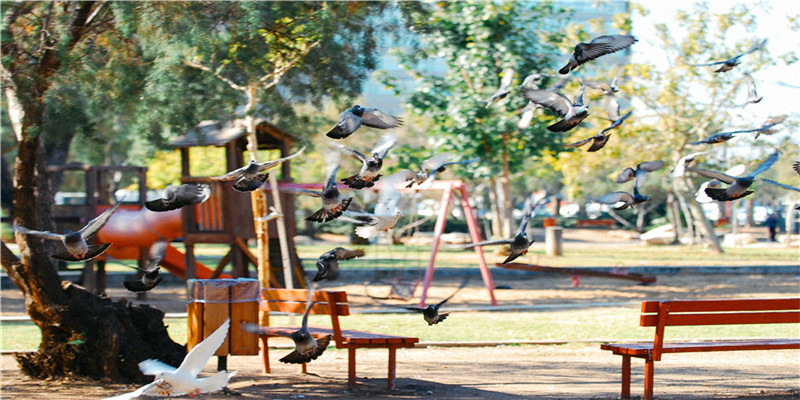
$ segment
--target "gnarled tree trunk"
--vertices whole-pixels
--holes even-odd
[[[2,242],[2,267],[25,297],[26,311],[42,332],[42,341],[37,352],[17,354],[17,359],[23,371],[32,377],[47,378],[70,375],[130,382],[141,382],[147,379],[138,369],[138,363],[149,358],[156,358],[171,365],[178,365],[185,355],[185,348],[170,339],[164,326],[162,312],[149,306],[132,307],[123,300],[118,302],[86,292],[81,286],[61,281],[52,258],[52,245],[63,246],[56,242],[16,233],[15,238],[20,250],[19,258]],[[14,223],[33,229],[53,230],[53,198],[48,179],[47,160],[41,139],[45,93],[51,88],[51,79],[61,67],[62,61],[54,43],[42,42],[47,45],[35,50],[39,56],[29,62],[12,63],[7,70],[4,62],[2,78],[9,104],[9,112],[18,141],[18,150],[14,172]],[[36,7],[42,13],[69,12],[70,16],[68,26],[64,27],[69,36],[64,51],[69,52],[90,30],[91,15],[101,6],[90,1],[55,9],[54,3],[27,3],[14,6],[4,12],[3,52],[24,61],[30,52],[24,49],[27,39],[23,31],[17,31],[16,18]],[[59,27],[47,27],[57,32]]]

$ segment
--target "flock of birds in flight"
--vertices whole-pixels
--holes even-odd
[[[396,136],[388,132],[382,136],[368,155],[336,142],[324,154],[327,167],[327,178],[321,191],[293,188],[280,190],[321,198],[322,207],[305,219],[323,224],[345,215],[362,219],[352,221],[363,223],[356,230],[357,235],[369,239],[391,229],[403,214],[398,205],[400,194],[396,186],[426,188],[438,174],[451,165],[476,162],[480,159],[457,161],[448,154],[437,154],[424,161],[417,172],[405,169],[386,177],[380,175],[384,159],[396,142]],[[612,130],[619,127],[633,112],[620,115],[616,81],[602,82],[582,81],[580,91],[572,101],[557,91],[567,83],[566,79],[548,88],[539,88],[543,74],[531,74],[521,83],[519,93],[530,102],[521,112],[520,127],[528,127],[536,108],[548,108],[560,118],[546,128],[552,132],[568,132],[589,116],[589,107],[582,101],[586,85],[601,90],[610,125],[594,136],[565,146],[578,147],[590,143],[589,152],[600,151],[608,141]],[[138,365],[144,374],[156,376],[154,382],[135,391],[113,398],[124,399],[147,395],[199,394],[222,389],[233,374],[223,371],[209,378],[197,378],[198,373],[223,341],[229,326],[227,322],[195,347],[177,369],[155,360],[146,360]],[[673,169],[673,176],[680,177],[688,170],[718,182],[704,187],[705,193],[714,200],[727,201],[739,199],[749,195],[756,176],[768,170],[778,159],[778,152],[773,153],[748,175],[738,176],[691,166],[701,152],[683,157]],[[63,261],[84,261],[101,255],[112,243],[88,245],[87,241],[106,223],[122,203],[118,203],[92,220],[79,231],[60,234],[14,226],[16,232],[62,242],[67,250],[51,256]],[[363,126],[381,129],[391,129],[402,125],[401,119],[376,109],[356,105],[340,114],[338,124],[326,134],[332,139],[341,140],[347,138]],[[634,180],[633,193],[618,191],[598,197],[595,201],[624,209],[646,202],[650,197],[639,193],[648,173],[664,168],[664,161],[643,162],[623,170],[616,182],[622,183]],[[630,47],[638,40],[630,35],[604,35],[576,46],[567,64],[558,71],[564,75],[589,61]],[[243,193],[263,188],[269,174],[265,171],[303,154],[304,148],[291,155],[274,161],[260,162],[252,161],[247,165],[211,179],[217,181],[233,181],[232,188]],[[317,358],[324,352],[331,338],[313,338],[308,331],[308,315],[314,303],[316,285],[312,283],[301,328],[290,336],[297,348],[280,361],[291,363],[305,363]],[[145,207],[154,212],[162,212],[204,202],[212,195],[208,184],[184,184],[167,187],[162,198],[146,202]],[[352,250],[338,247],[321,255],[316,264],[318,270],[312,281],[336,280],[339,275],[339,261],[365,256],[364,250]],[[148,262],[140,280],[125,282],[130,291],[149,291],[161,281],[158,272],[167,247],[166,241],[151,246]],[[524,217],[514,238],[466,244],[463,248],[508,244],[511,253],[502,263],[508,263],[525,254],[533,241],[527,238],[526,228],[531,215],[529,211]],[[382,181],[377,202],[372,213],[349,211],[353,197],[343,197],[338,188],[339,181],[353,190],[372,188],[378,180]],[[694,145],[723,143],[741,133],[767,134],[775,132],[774,127],[784,121],[787,116],[771,117],[759,128],[720,133],[693,143]],[[438,313],[440,309],[454,294],[428,307],[408,307],[413,311],[420,312],[429,325],[436,325],[447,317],[448,313]],[[502,72],[499,89],[483,103],[488,107],[510,94],[514,73],[513,67]],[[728,72],[741,63],[741,58],[762,48],[763,40],[746,52],[725,60],[695,66],[720,66],[716,73]],[[359,172],[341,179],[337,178],[342,156],[350,156],[362,164]],[[748,94],[747,104],[760,102],[753,78],[745,72]],[[761,180],[796,192],[800,189],[767,179]],[[794,162],[793,168],[800,176],[800,162]],[[248,326],[246,330],[257,332],[258,326]],[[729,184],[724,189],[719,182]]]

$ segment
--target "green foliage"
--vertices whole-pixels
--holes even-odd
[[[469,165],[462,168],[469,175],[485,177],[499,174],[503,169],[504,157],[508,158],[510,171],[526,170],[530,160],[555,143],[557,135],[545,130],[543,121],[535,120],[530,128],[520,130],[517,126],[519,110],[528,102],[514,91],[507,98],[487,107],[482,102],[500,86],[502,71],[510,67],[516,71],[512,82],[515,89],[529,73],[551,69],[556,53],[554,42],[562,40],[562,35],[552,33],[560,20],[554,7],[548,3],[503,2],[499,3],[454,2],[426,3],[407,2],[400,4],[406,29],[416,34],[416,40],[405,49],[393,53],[402,67],[415,79],[417,86],[407,98],[406,108],[412,113],[430,118],[432,125],[426,134],[431,138],[427,146],[456,153],[464,159],[479,157],[483,161],[478,165]],[[446,64],[446,72],[428,71],[424,63],[428,60],[438,60]],[[395,89],[396,94],[402,94],[392,81],[384,80],[386,85]],[[549,32],[544,42],[538,32]]]

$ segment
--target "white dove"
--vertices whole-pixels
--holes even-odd
[[[227,335],[230,324],[230,319],[226,319],[220,327],[191,350],[177,369],[158,360],[150,359],[143,361],[138,364],[143,374],[156,376],[154,382],[144,386],[133,392],[105,399],[103,400],[121,400],[134,399],[140,396],[150,396],[171,397],[186,394],[193,398],[202,393],[214,392],[220,390],[226,386],[230,378],[235,375],[236,371],[231,372],[221,371],[207,378],[197,378],[198,374],[224,341]]]
[[[374,214],[347,212],[353,216],[369,217],[370,220],[367,225],[356,227],[355,231],[356,235],[366,239],[370,239],[376,236],[381,232],[393,229],[397,221],[403,216],[403,212],[397,208],[400,195],[396,187],[396,185],[405,181],[405,177],[401,174],[393,174],[383,180],[382,187],[379,194],[379,198],[374,210]]]

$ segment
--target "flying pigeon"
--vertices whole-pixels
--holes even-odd
[[[541,105],[529,100],[528,104],[519,111],[520,117],[518,124],[519,129],[524,129],[529,127],[534,115],[535,110],[542,107]],[[524,87],[532,89],[540,89],[539,85],[544,77],[544,75],[538,73],[534,73],[526,77],[520,87]],[[568,83],[569,79],[567,78],[562,78],[546,89],[547,91],[554,92],[560,90]]]
[[[301,328],[291,334],[287,334],[282,332],[275,332],[280,335],[290,337],[295,344],[295,349],[290,353],[279,360],[284,363],[301,364],[309,362],[316,359],[324,353],[330,343],[331,335],[327,335],[323,337],[315,339],[308,331],[308,316],[312,309],[314,302],[315,290],[315,285],[311,284],[308,290],[308,299],[305,311],[303,316]],[[260,326],[253,324],[243,324],[242,328],[246,331],[254,333],[260,333]]]
[[[735,56],[727,60],[723,61],[709,63],[699,64],[692,64],[692,66],[706,66],[719,65],[721,64],[720,68],[714,71],[715,73],[726,72],[732,69],[736,66],[740,64],[739,59],[744,56],[754,52],[762,47],[768,40],[764,39],[746,52]]]
[[[142,272],[141,278],[137,280],[125,281],[124,285],[129,291],[136,292],[142,292],[149,291],[160,283],[164,279],[158,275],[160,270],[159,266],[165,255],[168,245],[167,241],[157,241],[150,247],[148,261],[144,269],[136,267],[134,268]]]
[[[698,189],[695,194],[695,199],[700,203],[710,203],[715,201],[707,195],[705,190],[708,188],[722,188],[723,183],[715,179],[709,181],[703,182]],[[733,176],[743,174],[747,167],[743,164],[738,164],[730,168],[725,171],[725,174]]]
[[[341,145],[342,152],[355,158],[363,164],[358,174],[341,179],[342,182],[352,189],[360,189],[374,186],[374,182],[379,180],[382,175],[379,173],[383,164],[383,160],[386,156],[388,152],[396,143],[396,137],[392,134],[386,134],[381,137],[376,146],[372,149],[370,158],[353,149]]]
[[[414,174],[416,175],[414,181],[406,187],[411,187],[415,182],[422,187],[429,186],[433,181],[437,173],[444,172],[449,165],[474,163],[481,160],[478,158],[460,161],[450,161],[452,156],[447,153],[439,153],[423,161],[420,167],[420,171]]]
[[[521,256],[527,254],[529,246],[533,244],[535,240],[528,240],[526,229],[531,213],[529,212],[523,217],[517,233],[512,239],[506,239],[467,244],[459,247],[466,248],[473,248],[477,246],[486,246],[491,245],[506,244],[510,245],[510,255],[501,263],[505,264],[509,263]]]
[[[559,93],[546,90],[528,88],[524,87],[520,88],[520,92],[524,97],[532,102],[544,107],[548,108],[563,119],[547,127],[548,130],[555,132],[565,132],[573,128],[589,115],[588,110],[588,106],[584,105],[582,97],[585,89],[582,85],[580,91],[576,97],[574,103],[569,101],[567,97]]]
[[[692,153],[681,158],[676,164],[672,172],[673,177],[679,178],[685,175],[685,170],[687,166],[696,160],[697,157],[701,155],[708,153],[706,152],[695,152],[697,153]]]
[[[594,38],[591,42],[587,43],[582,42],[575,46],[574,52],[571,56],[568,63],[558,71],[561,75],[566,74],[575,69],[580,65],[603,56],[627,48],[639,40],[630,35],[605,35]]]
[[[617,77],[614,77],[610,82],[602,81],[584,80],[583,78],[581,81],[583,85],[596,89],[601,90],[603,95],[611,95],[620,91],[619,87],[616,83]]]
[[[628,193],[623,191],[619,191],[606,194],[595,199],[596,202],[611,205],[622,203],[622,204],[614,208],[617,210],[621,210],[638,205],[650,199],[650,197],[639,193],[637,185],[633,189],[633,194]]]
[[[515,73],[514,69],[509,67],[504,69],[501,73],[501,80],[500,87],[487,99],[483,103],[488,107],[492,104],[506,97],[510,93],[510,89],[512,84]]]
[[[797,161],[793,163],[793,167],[794,171],[798,173],[800,176],[800,161]]]
[[[688,143],[692,145],[707,144],[713,144],[722,143],[732,139],[735,137],[735,134],[744,132],[746,131],[734,131],[730,132],[725,132],[713,135],[709,137],[699,141],[692,142]]]
[[[338,261],[343,260],[349,260],[357,257],[361,257],[365,255],[364,249],[349,250],[342,247],[336,247],[336,248],[320,255],[316,263],[318,270],[312,281],[317,282],[323,280],[334,280],[338,278],[339,274],[339,268]]]
[[[635,170],[632,168],[628,167],[623,170],[617,178],[616,183],[623,183],[631,180],[636,179],[635,186],[639,187],[644,185],[644,182],[646,178],[647,172],[653,172],[662,169],[665,165],[663,161],[657,160],[655,161],[643,162],[637,165]]]
[[[341,113],[337,125],[326,134],[329,138],[340,139],[348,137],[359,128],[362,124],[369,127],[384,129],[394,128],[402,125],[402,120],[398,118],[383,112],[375,108],[363,108],[358,105],[356,105],[351,108]]]
[[[229,380],[237,372],[220,371],[207,378],[198,378],[197,376],[209,360],[226,339],[231,319],[226,319],[221,326],[191,350],[177,369],[158,360],[150,359],[143,361],[138,364],[143,374],[155,376],[155,381],[133,392],[110,398],[104,400],[124,400],[137,398],[141,396],[167,397],[180,396],[184,394],[194,397],[200,394],[214,392],[222,389],[227,385]]]
[[[307,220],[320,223],[324,222],[328,222],[337,218],[349,207],[352,201],[352,197],[342,199],[337,186],[336,174],[338,171],[342,153],[338,151],[327,152],[326,157],[328,177],[325,186],[321,192],[306,189],[296,188],[291,188],[279,189],[282,191],[292,192],[314,196],[322,199],[323,207],[305,219]]]
[[[94,235],[105,225],[112,215],[122,203],[119,200],[114,206],[105,211],[97,217],[91,220],[86,226],[75,232],[67,229],[64,234],[58,234],[47,231],[41,231],[31,230],[19,225],[14,225],[12,230],[28,235],[38,236],[45,239],[61,241],[65,246],[67,251],[51,255],[51,257],[59,260],[76,262],[90,260],[104,253],[112,244],[108,243],[97,245],[88,245],[86,241]]]
[[[235,180],[233,187],[235,190],[243,192],[251,192],[260,188],[268,178],[268,173],[260,174],[264,171],[272,168],[284,162],[292,159],[303,153],[305,146],[296,153],[286,157],[276,160],[259,163],[252,159],[248,165],[235,170],[231,171],[224,175],[211,177],[208,179],[219,181],[226,181]]]
[[[607,134],[605,133],[620,126],[633,113],[630,111],[623,116],[619,116],[619,103],[615,95],[611,94],[606,96],[606,109],[609,121],[611,121],[611,125],[603,130],[599,133],[591,137],[574,143],[566,144],[565,147],[577,147],[582,146],[591,141],[593,141],[592,145],[586,150],[589,152],[595,152],[604,147],[607,143],[611,134]]]
[[[156,212],[161,212],[173,210],[189,205],[203,203],[209,198],[211,193],[210,186],[206,184],[195,184],[188,183],[179,186],[170,185],[165,188],[164,198],[154,200],[145,202],[145,206],[148,210]]]
[[[468,283],[469,279],[465,279],[456,291],[448,297],[434,305],[429,305],[426,307],[404,307],[405,309],[417,312],[423,314],[423,319],[427,322],[429,326],[437,324],[447,318],[450,313],[439,313],[439,308],[457,294]]]
[[[729,184],[728,188],[714,188],[708,187],[705,191],[708,196],[717,201],[727,201],[740,199],[754,192],[747,190],[755,180],[755,177],[759,174],[767,171],[778,158],[779,153],[775,152],[763,162],[750,174],[742,177],[735,177],[724,173],[708,170],[689,167],[688,170],[695,172],[703,176]]]
[[[397,207],[399,202],[400,194],[395,186],[403,182],[407,179],[401,174],[395,173],[386,178],[383,183],[378,197],[378,201],[374,209],[373,213],[361,213],[349,212],[347,213],[357,217],[365,217],[369,219],[366,225],[356,227],[355,232],[357,236],[367,239],[371,239],[377,236],[381,232],[387,231],[394,228],[397,221],[403,216],[403,212]]]
[[[693,142],[689,144],[714,143],[720,143],[729,140],[739,133],[748,133],[755,132],[754,138],[758,138],[759,134],[771,134],[777,132],[773,127],[783,122],[787,117],[787,115],[779,115],[768,118],[760,127],[752,129],[732,131],[718,134],[698,142]]]
[[[756,89],[755,79],[747,72],[743,73],[745,84],[746,82],[748,94],[746,102],[741,106],[744,107],[750,104],[754,104],[760,102],[763,98],[762,96],[758,96]]]

